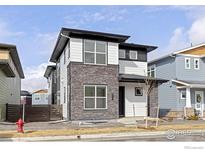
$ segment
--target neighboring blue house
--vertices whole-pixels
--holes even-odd
[[[201,117],[205,116],[204,115],[204,106],[205,98],[204,100],[205,88],[205,44],[201,44],[196,46],[184,49],[154,60],[149,62],[148,66],[148,74],[153,77],[167,79],[170,81],[159,86],[158,91],[158,96],[160,108],[160,115],[162,116],[173,115],[171,116],[181,117],[186,116],[187,109],[192,110]]]

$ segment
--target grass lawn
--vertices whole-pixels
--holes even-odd
[[[72,129],[74,128],[67,129],[49,130],[41,130],[33,131],[25,130],[25,132],[24,134],[18,133],[15,131],[0,131],[0,138],[4,138],[21,137],[33,137],[52,136],[60,136],[73,135],[92,134],[101,134],[125,132],[134,132],[157,131],[165,131],[170,129],[181,130],[189,130],[193,129],[194,130],[201,129],[205,129],[205,124],[182,124],[178,125],[162,125],[156,128],[155,127],[151,127],[147,129],[143,128],[131,127],[116,127],[98,128],[88,128]]]

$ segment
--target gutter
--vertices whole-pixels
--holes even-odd
[[[70,38],[70,37],[66,35],[65,35],[62,33],[60,33],[61,36],[67,38],[71,39]]]

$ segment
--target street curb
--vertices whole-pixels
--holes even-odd
[[[169,134],[166,134],[170,131],[156,131],[154,132],[133,132],[119,133],[101,134],[89,134],[81,135],[63,136],[53,136],[37,137],[33,137],[15,138],[0,138],[0,141],[6,141],[23,142],[28,142],[49,141],[58,141],[65,140],[70,141],[68,140],[75,141],[80,141],[84,139],[99,139],[97,140],[113,138],[126,137],[140,137],[157,136],[165,136],[165,137]],[[186,131],[190,131],[193,133],[205,133],[205,130],[188,130]]]

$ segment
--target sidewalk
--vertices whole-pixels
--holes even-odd
[[[66,140],[75,141],[79,141],[87,139],[101,139],[112,138],[123,137],[142,136],[149,136],[162,135],[166,135],[166,132],[164,131],[160,131],[158,132],[133,132],[119,133],[115,133],[109,134],[111,133],[105,134],[90,134],[80,135],[62,136],[55,136],[37,137],[32,137],[14,138],[0,138],[0,141],[11,141],[28,142],[47,141],[55,141],[62,140],[60,141]]]
[[[170,130],[201,130],[205,130],[205,124],[203,123],[201,124],[197,123],[193,124],[189,123],[185,124],[165,125],[161,125],[158,127],[151,127],[147,129],[146,129],[142,127],[140,128],[136,126],[138,125],[130,126],[117,126],[113,127],[108,126],[104,127],[87,127],[65,128],[61,129],[41,130],[33,130],[25,129],[25,133],[24,134],[18,133],[14,130],[10,131],[0,131],[0,138],[2,138],[10,140],[22,138],[26,138],[41,137],[55,137],[53,138],[60,136],[70,136],[72,139],[72,136],[77,136],[96,135],[108,134],[110,135],[118,133],[122,133],[129,134],[129,133],[140,134],[146,133],[147,134],[153,133],[166,132]]]
[[[149,132],[145,131],[147,132],[131,132],[121,133],[103,134],[90,134],[80,135],[62,136],[55,136],[37,137],[32,137],[14,138],[0,138],[0,141],[4,141],[21,142],[37,142],[55,141],[109,141],[116,140],[120,138],[130,138],[128,139],[136,138],[134,139],[139,138],[139,142],[140,141],[140,137],[147,138],[156,138],[156,142],[157,140],[157,138],[162,137],[166,139],[163,141],[174,141],[175,137],[179,135],[186,136],[186,134],[170,134],[170,132],[168,131],[159,131]],[[188,135],[191,136],[191,135],[195,136],[201,136],[203,137],[205,133],[205,130],[188,130],[192,133]]]

